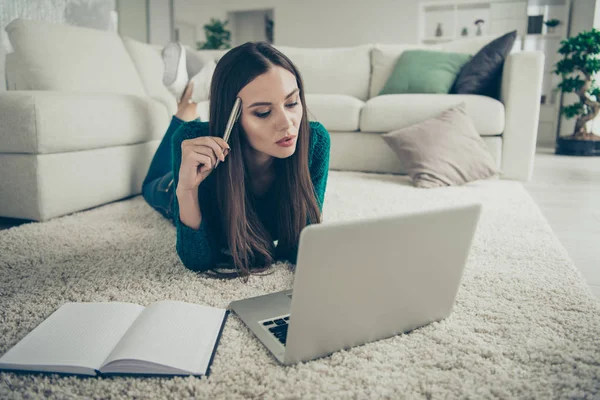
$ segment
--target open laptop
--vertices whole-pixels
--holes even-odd
[[[326,356],[334,352],[403,333],[449,316],[453,307],[481,211],[481,204],[471,204],[462,206],[373,218],[308,225],[301,232],[292,294],[292,289],[231,302],[229,306],[268,349],[280,363],[287,365]]]

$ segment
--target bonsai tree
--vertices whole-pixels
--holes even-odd
[[[564,93],[575,92],[579,97],[579,102],[563,107],[562,112],[568,119],[577,117],[574,133],[566,139],[591,140],[600,140],[600,136],[595,135],[587,131],[586,123],[594,119],[600,111],[600,89],[594,83],[594,75],[600,71],[600,61],[597,56],[600,52],[600,31],[594,28],[590,31],[584,31],[575,36],[561,41],[561,46],[558,51],[564,57],[556,63],[554,73],[562,76],[562,80],[556,87]]]
[[[197,42],[197,50],[210,49],[227,49],[231,48],[230,40],[231,40],[231,32],[225,28],[228,23],[227,19],[223,22],[215,18],[211,18],[210,23],[204,25],[203,27],[205,32],[206,40],[205,42]]]

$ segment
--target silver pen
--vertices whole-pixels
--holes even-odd
[[[227,123],[225,132],[223,137],[224,141],[228,143],[229,138],[233,127],[235,123],[239,117],[241,113],[241,98],[237,97]],[[215,165],[213,169],[216,169],[220,162],[220,159],[217,159]]]

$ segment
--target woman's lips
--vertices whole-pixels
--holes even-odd
[[[286,139],[283,139],[275,143],[278,145],[284,147],[288,147],[292,146],[295,142],[296,138],[296,136],[291,136]]]
[[[278,144],[279,144],[288,140],[290,140],[296,138],[296,135],[291,135],[287,136],[283,138],[276,142]]]

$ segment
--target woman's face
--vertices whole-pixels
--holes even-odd
[[[295,75],[280,66],[273,66],[269,71],[257,77],[243,88],[238,94],[242,101],[242,112],[240,117],[241,123],[250,144],[255,150],[274,157],[281,158],[289,157],[295,152],[298,134],[303,110]],[[294,136],[287,146],[282,146],[276,143],[283,138]]]

